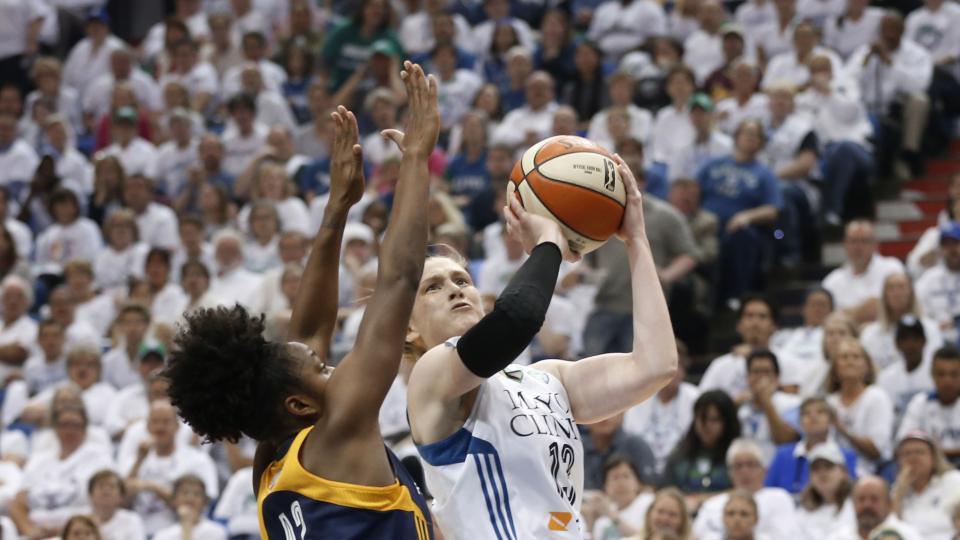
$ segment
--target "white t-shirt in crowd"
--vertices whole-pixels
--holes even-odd
[[[689,110],[686,106],[680,111],[671,105],[659,109],[655,118],[653,132],[655,134],[662,134],[669,133],[670,137],[663,137],[653,136],[652,160],[668,164],[674,161],[681,152],[695,140],[696,132],[690,119]]]
[[[868,437],[881,453],[881,460],[891,455],[894,423],[894,409],[893,404],[886,393],[875,385],[869,385],[853,404],[848,406],[843,404],[838,393],[833,393],[827,396],[827,403],[837,412],[837,419],[851,434],[862,437]],[[859,476],[872,474],[877,463],[857,450],[857,472]]]
[[[625,5],[618,1],[602,2],[595,11],[587,35],[590,40],[596,43],[608,58],[618,58],[624,54],[640,46],[651,37],[665,35],[667,29],[666,18],[663,8],[657,3],[650,0],[638,0]]]
[[[144,267],[145,259],[150,247],[143,243],[137,243],[120,252],[108,245],[104,246],[99,252],[94,262],[95,282],[99,288],[108,289],[126,286],[130,277],[142,276]]]
[[[755,530],[759,534],[765,534],[777,539],[791,538],[797,529],[794,502],[789,493],[781,488],[763,487],[752,495],[758,506],[759,520]],[[707,499],[701,507],[693,524],[693,532],[698,540],[720,540],[724,539],[723,509],[729,499],[729,494],[723,493]]]
[[[872,43],[876,37],[884,10],[878,7],[866,7],[862,16],[855,21],[846,16],[841,17],[831,17],[826,20],[824,28],[823,44],[837,52],[842,57],[846,59],[855,51],[862,46]]]
[[[35,259],[38,264],[62,265],[74,259],[79,259],[91,262],[95,260],[102,246],[102,239],[100,230],[96,223],[86,217],[81,217],[72,223],[67,225],[56,223],[49,226],[37,239]]]
[[[235,472],[227,483],[214,510],[213,517],[226,523],[228,533],[232,536],[239,535],[258,535],[260,531],[259,527],[257,502],[256,497],[251,489],[253,472],[252,467],[246,467]]]
[[[870,45],[863,45],[852,54],[847,63],[846,70],[848,75],[859,82],[862,96],[869,104],[871,109],[879,108],[885,111],[899,96],[925,93],[933,77],[933,59],[926,49],[904,37],[901,41],[898,49],[891,54],[891,64],[883,63],[877,55],[870,56]]]
[[[955,400],[952,404],[946,405],[942,404],[937,397],[936,392],[915,395],[908,405],[897,433],[897,441],[907,433],[918,430],[925,432],[935,439],[943,449],[955,450],[960,449],[960,399]]]
[[[647,492],[642,492],[625,508],[616,513],[620,522],[638,530],[643,530],[646,514],[655,497],[653,493]],[[609,517],[604,516],[597,519],[593,528],[593,538],[599,539],[616,538],[620,537],[619,529]]]
[[[911,487],[903,499],[902,510],[902,520],[917,529],[926,540],[951,540],[955,533],[951,516],[953,508],[949,506],[956,502],[956,498],[960,492],[960,471],[950,470],[933,477],[922,493],[915,493]]]
[[[63,154],[56,158],[55,171],[64,181],[63,185],[66,187],[75,187],[79,189],[78,196],[89,196],[93,191],[93,167],[84,155],[79,152],[72,146],[67,146]]]
[[[122,508],[118,508],[111,519],[105,523],[99,524],[99,530],[104,540],[143,540],[146,538],[143,527],[143,522],[139,515],[134,512]]]
[[[684,63],[693,70],[698,84],[703,84],[712,72],[724,65],[724,59],[722,37],[719,33],[711,34],[702,29],[698,29],[684,41]]]
[[[855,526],[856,518],[851,499],[848,497],[839,510],[836,505],[824,504],[814,510],[808,510],[798,503],[796,511],[796,519],[801,540],[822,540],[839,527]]]
[[[626,110],[630,123],[629,132],[630,136],[646,145],[650,142],[652,135],[653,117],[649,111],[631,103],[626,106]],[[610,134],[608,125],[609,109],[604,109],[595,114],[590,122],[587,134],[587,138],[605,148],[615,148],[616,142]]]
[[[492,137],[492,142],[516,146],[524,142],[528,132],[533,132],[537,140],[548,137],[552,133],[553,125],[553,117],[559,105],[555,102],[551,102],[537,111],[526,105],[510,112],[506,115],[501,123],[494,131]],[[634,5],[650,0],[640,0]]]
[[[173,323],[178,320],[181,315],[183,309],[188,302],[188,298],[179,285],[172,283],[167,283],[156,295],[153,300],[151,307],[151,312],[154,322],[169,323]]]
[[[844,13],[846,9],[847,0],[799,0],[797,3],[797,13],[798,17],[804,20],[809,20],[812,24],[818,28],[822,28],[827,18],[833,17],[837,17]]]
[[[9,325],[0,320],[0,346],[18,345],[29,352],[36,344],[38,333],[38,325],[33,319],[24,314]],[[2,381],[18,370],[14,367],[6,364],[0,364],[0,381]]]
[[[65,459],[60,459],[59,451],[48,451],[33,455],[24,467],[23,484],[26,488],[31,520],[41,526],[60,527],[74,514],[82,511],[87,503],[87,490],[89,478],[98,471],[113,468],[113,462],[107,448],[88,442],[83,444]]]
[[[151,247],[166,248],[172,250],[176,249],[180,243],[176,213],[170,207],[154,202],[150,202],[144,211],[135,217],[139,232],[139,240]]]
[[[901,355],[896,347],[895,340],[896,323],[892,324],[885,328],[881,321],[875,321],[866,325],[861,332],[860,340],[872,360],[877,367],[883,369],[895,363],[901,359]],[[937,322],[924,316],[921,320],[926,340],[923,356],[924,362],[932,361],[933,354],[943,345],[943,337]]]
[[[447,80],[438,79],[438,99],[442,128],[448,129],[459,123],[465,113],[469,111],[479,91],[484,83],[483,79],[472,70],[464,69],[456,69],[451,78]]]
[[[270,201],[274,204],[280,219],[280,228],[281,232],[293,231],[301,232],[308,235],[314,234],[319,227],[311,232],[310,216],[310,212],[303,200],[297,197],[289,197],[279,201]],[[246,204],[237,214],[237,222],[240,230],[244,232],[249,232],[249,214],[252,208],[250,204]]]
[[[136,137],[125,146],[115,143],[97,153],[95,161],[107,156],[116,156],[122,164],[127,175],[140,174],[152,179],[156,178],[158,154],[157,149],[153,144],[139,137]]]
[[[930,10],[927,6],[922,5],[908,15],[906,19],[904,37],[913,41],[930,52],[935,62],[948,58],[952,58],[954,67],[956,63],[957,52],[960,48],[960,7],[954,2],[944,2],[936,12]],[[955,68],[950,72],[957,73]]]
[[[654,396],[626,411],[624,415],[623,429],[626,433],[642,437],[650,447],[656,459],[656,470],[661,473],[670,453],[687,431],[693,419],[693,406],[700,393],[696,386],[686,382],[681,382],[676,396],[670,402],[664,403],[659,397]]]
[[[231,122],[226,129],[221,139],[224,147],[224,159],[222,165],[223,170],[235,177],[239,176],[244,170],[258,151],[264,146],[270,129],[259,123],[254,123],[251,133],[245,138]]]
[[[729,135],[733,135],[740,123],[748,119],[756,119],[765,123],[769,116],[769,100],[765,93],[754,93],[745,103],[740,104],[735,97],[726,98],[717,103],[716,108],[717,125],[720,130]]]
[[[227,540],[227,535],[223,526],[217,523],[205,518],[195,526],[189,540]],[[184,540],[184,535],[181,525],[177,523],[158,532],[154,535],[152,540]]]
[[[102,382],[97,382],[81,392],[90,425],[97,426],[103,426],[107,415],[107,411],[116,395],[116,390],[109,384]],[[54,395],[60,387],[73,384],[67,380],[58,385],[48,388],[31,399],[30,404],[39,403],[45,403],[52,407]]]
[[[775,23],[777,16],[776,9],[772,0],[749,0],[739,6],[736,10],[734,17],[737,24],[739,24],[747,35],[755,35],[759,29],[769,23]]]
[[[77,305],[75,309],[75,321],[83,321],[93,328],[97,336],[102,336],[106,335],[110,327],[116,319],[116,305],[114,300],[109,294],[100,294],[83,303]]]
[[[144,459],[137,478],[157,482],[171,488],[175,480],[186,474],[195,474],[203,480],[208,497],[214,500],[218,493],[217,473],[215,465],[209,456],[203,452],[192,447],[176,445],[173,453],[169,456],[157,456],[154,450],[150,451]],[[147,534],[152,535],[164,528],[174,524],[176,520],[174,513],[164,501],[151,492],[143,491],[134,498],[133,509],[143,518]],[[128,475],[133,468],[134,462],[119,463],[120,470],[123,475]]]
[[[187,170],[198,161],[196,140],[191,140],[182,148],[176,141],[170,140],[160,145],[158,149],[158,167],[157,176],[155,180],[158,187],[169,196],[175,197],[187,179]]]
[[[142,418],[131,423],[124,432],[117,447],[116,456],[116,461],[122,470],[124,464],[131,464],[136,460],[140,444],[144,442],[149,442],[152,438],[147,429],[147,419],[145,414]],[[178,418],[180,425],[175,437],[175,441],[178,446],[190,446],[195,434],[182,420]]]
[[[956,343],[959,336],[954,318],[960,314],[960,273],[950,271],[942,262],[928,270],[918,279],[915,285],[915,293],[924,315],[936,321],[939,326],[945,341]]]
[[[831,272],[824,279],[822,284],[833,296],[836,309],[841,310],[855,308],[871,298],[879,299],[881,295],[884,281],[889,275],[905,271],[903,264],[896,258],[874,254],[867,266],[866,271],[862,274],[855,274],[851,265],[847,263]]]
[[[761,85],[765,89],[781,84],[787,84],[797,87],[803,87],[808,83],[810,74],[805,61],[800,61],[795,51],[791,49],[772,58],[768,64]],[[826,56],[831,62],[833,73],[841,73],[843,66],[841,59],[832,51],[823,47],[815,47],[812,54]]]
[[[248,307],[254,306],[263,280],[262,276],[239,267],[222,275],[216,276],[212,281],[209,292],[227,305],[238,303]]]
[[[926,394],[933,390],[934,386],[930,370],[930,362],[922,361],[916,368],[908,372],[904,360],[900,360],[883,369],[877,376],[876,385],[885,391],[892,401],[898,420],[905,411],[912,398],[918,394]]]
[[[19,466],[9,461],[0,461],[0,513],[6,514],[10,503],[21,489],[23,475]]]
[[[108,35],[100,47],[95,50],[93,42],[90,38],[84,38],[74,46],[69,53],[63,67],[63,83],[79,91],[82,99],[89,86],[96,78],[109,71],[111,54],[115,51],[125,47],[125,43],[114,35]]]
[[[768,418],[761,408],[752,401],[746,401],[738,408],[738,414],[741,424],[741,436],[753,439],[761,448],[768,463],[775,454],[777,445],[773,439]],[[780,417],[799,432],[799,407],[803,400],[799,395],[776,391],[772,397],[773,405]]]
[[[778,330],[771,338],[771,347],[781,351],[799,360],[804,364],[809,366],[823,357],[823,326],[812,327],[802,326]]]
[[[38,350],[26,360],[23,366],[23,377],[30,389],[30,393],[35,394],[41,392],[50,387],[55,386],[67,378],[66,367],[66,358],[62,355],[49,362],[42,350]]]
[[[729,353],[713,360],[708,367],[700,381],[699,388],[701,392],[717,389],[723,390],[728,393],[731,397],[735,397],[747,390],[747,379],[746,358],[735,353]],[[801,385],[809,369],[804,363],[779,350],[775,349],[773,351],[777,356],[780,373],[779,378],[782,386]]]
[[[102,380],[110,384],[115,388],[119,390],[135,384],[142,384],[142,380],[137,369],[139,363],[138,359],[129,357],[124,342],[120,344],[104,354],[101,361],[102,365]]]
[[[104,427],[114,436],[121,433],[134,422],[147,417],[149,410],[149,404],[146,389],[143,383],[127,385],[117,392],[107,411]]]
[[[23,258],[29,260],[33,253],[33,249],[34,237],[32,232],[28,226],[19,220],[8,218],[4,221],[4,225],[11,234],[15,243],[18,255]]]

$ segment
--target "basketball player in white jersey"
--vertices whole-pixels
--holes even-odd
[[[413,438],[424,461],[428,486],[435,497],[433,511],[446,540],[580,539],[585,535],[578,515],[583,494],[583,450],[576,424],[598,422],[649,398],[670,381],[677,368],[677,354],[671,323],[645,231],[640,193],[630,169],[616,156],[628,196],[624,221],[618,235],[627,244],[632,282],[634,345],[631,353],[600,355],[575,362],[547,360],[525,367],[510,364],[538,333],[554,290],[562,257],[574,259],[556,222],[525,212],[514,197],[505,211],[508,229],[530,255],[498,299],[493,310],[484,316],[480,296],[463,265],[447,257],[428,258],[418,290],[407,340],[409,351],[419,357],[408,382],[408,412]]]

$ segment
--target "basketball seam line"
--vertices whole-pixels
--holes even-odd
[[[572,154],[582,152],[574,152],[551,157],[541,163],[537,164],[536,157],[542,149],[538,149],[534,156],[534,168],[529,172],[536,172],[546,179],[552,181],[582,188],[598,194],[611,200],[622,208],[625,208],[625,203],[621,203],[615,198],[607,194],[576,183],[558,179],[546,175],[540,171],[540,167],[557,158]],[[605,159],[609,159],[601,153],[589,150],[586,150],[582,153],[595,153]],[[529,173],[523,174],[523,180],[526,180]],[[523,168],[521,164],[521,173],[523,173]]]
[[[579,231],[568,223],[547,206],[543,201],[532,184],[527,179],[525,175],[522,181],[526,182],[531,191],[537,198],[543,206],[550,210],[551,216],[576,234],[593,241],[599,242],[603,242],[604,240],[590,236]]]

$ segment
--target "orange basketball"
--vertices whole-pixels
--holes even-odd
[[[539,142],[527,150],[513,168],[508,186],[508,197],[515,194],[527,211],[552,219],[559,224],[572,249],[582,254],[595,250],[619,230],[623,218],[626,201],[625,187],[610,153],[590,140],[574,136],[555,136]]]

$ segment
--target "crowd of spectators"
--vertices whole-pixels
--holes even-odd
[[[4,538],[206,539],[260,537],[251,483],[253,442],[203,444],[177,416],[161,373],[177,323],[193,309],[238,303],[266,317],[268,337],[282,341],[311,240],[320,225],[329,188],[331,111],[342,104],[358,113],[367,185],[344,230],[339,293],[340,323],[330,354],[334,361],[350,350],[377,271],[377,254],[398,176],[400,151],[379,132],[404,125],[401,61],[412,58],[439,80],[441,140],[430,159],[431,195],[424,203],[432,241],[464,254],[485,301],[492,303],[524,259],[523,247],[505,233],[501,211],[512,165],[528,146],[550,135],[582,135],[623,156],[641,183],[647,233],[670,308],[682,361],[677,377],[649,401],[581,431],[586,454],[582,528],[592,539],[953,539],[960,525],[960,366],[960,176],[952,180],[945,209],[905,262],[879,254],[873,217],[877,197],[923,171],[925,158],[947,147],[960,111],[960,8],[954,0],[930,0],[896,11],[857,0],[179,0],[139,36],[106,0],[0,0],[0,535]],[[628,263],[624,244],[613,240],[577,264],[565,264],[546,323],[519,363],[627,350],[632,345]],[[819,261],[823,238],[842,235],[846,261],[805,296],[800,325],[781,329],[777,305],[761,294],[773,269],[789,271]],[[404,411],[406,362],[381,412],[382,432],[401,456],[414,456]],[[738,343],[726,351],[709,351],[712,320],[735,317]],[[697,386],[687,380],[691,354],[712,359]]]

